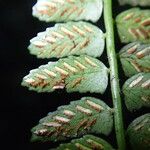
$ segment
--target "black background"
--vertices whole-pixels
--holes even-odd
[[[68,104],[70,101],[79,99],[84,96],[92,96],[103,99],[108,105],[112,107],[112,102],[110,90],[110,84],[107,89],[104,95],[86,93],[88,94],[82,94],[76,93],[68,94],[64,91],[60,91],[52,93],[42,94],[37,94],[39,93],[29,91],[25,88],[20,86],[23,77],[28,74],[30,70],[48,62],[48,60],[44,60],[36,59],[36,57],[29,54],[27,47],[29,44],[29,40],[37,34],[38,32],[43,31],[48,27],[53,26],[55,23],[46,23],[38,21],[38,19],[32,17],[32,7],[36,1],[34,0],[0,0],[0,64],[1,68],[0,69],[0,85],[1,89],[0,94],[1,94],[0,107],[0,135],[1,139],[0,142],[5,148],[0,147],[5,150],[9,149],[24,150],[45,150],[56,146],[59,144],[47,143],[43,144],[37,143],[30,143],[30,138],[31,136],[30,129],[37,124],[39,119],[47,115],[48,112],[56,110],[57,107],[64,104]],[[128,112],[123,103],[123,110],[125,125],[125,129],[129,123],[134,118],[138,116],[142,113],[146,112],[146,110],[141,110],[143,111],[137,113],[131,114]],[[114,17],[120,12],[125,9],[130,7],[119,7],[119,6],[116,0],[113,4],[113,13]],[[109,137],[102,137],[115,146],[116,146],[114,130]],[[119,70],[120,76],[120,80],[121,86],[125,79],[123,73],[120,66]],[[116,52],[122,47],[116,34],[115,36],[116,40]],[[103,23],[103,16],[97,24],[103,31],[105,31]],[[106,52],[100,58],[108,67]]]

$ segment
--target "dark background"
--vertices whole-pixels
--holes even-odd
[[[0,142],[5,148],[0,147],[5,150],[9,149],[24,150],[45,150],[56,146],[59,144],[47,143],[43,144],[37,143],[30,143],[30,138],[31,136],[30,129],[38,123],[39,119],[47,115],[48,112],[56,110],[57,107],[61,105],[66,104],[73,100],[77,100],[84,96],[92,96],[103,99],[108,105],[112,107],[112,103],[110,89],[110,84],[107,89],[104,95],[86,93],[88,94],[82,94],[76,93],[68,94],[64,91],[60,91],[52,93],[40,94],[30,91],[26,88],[20,86],[23,77],[28,74],[30,70],[48,62],[48,60],[42,60],[38,59],[34,56],[30,55],[27,49],[30,39],[35,36],[38,32],[43,31],[48,27],[53,26],[55,23],[47,23],[41,22],[37,19],[32,17],[32,7],[37,0],[0,0],[0,67],[0,85],[1,89],[0,94],[1,94],[0,107],[0,135],[1,139]],[[145,110],[137,113],[131,114],[128,112],[123,104],[124,119],[126,128],[133,118],[140,116],[138,115],[147,111]],[[119,7],[118,3],[115,1],[113,5],[113,11],[114,17],[120,12],[130,7]],[[116,146],[114,130],[109,137],[101,136],[111,143],[114,147]],[[120,80],[121,86],[125,79],[123,73],[120,66],[119,70],[120,76]],[[122,47],[116,33],[116,52]],[[97,24],[103,31],[105,31],[103,23],[103,16]],[[106,52],[100,58],[108,67]]]

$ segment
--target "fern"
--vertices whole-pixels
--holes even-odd
[[[122,48],[120,52],[119,51],[119,55],[122,65],[124,71],[126,76],[129,77],[136,74],[140,72],[150,72],[150,44],[141,44],[137,42],[133,42],[135,43],[131,43]]]
[[[109,143],[102,139],[94,136],[92,135],[85,135],[87,136],[83,136],[83,138],[72,140],[71,143],[63,144],[61,144],[58,148],[54,149],[51,150],[74,150],[78,149],[85,150],[94,150],[92,149],[97,150],[113,150],[112,146]]]
[[[136,5],[145,6],[150,6],[150,0],[119,0],[119,1],[121,5],[128,4],[132,5],[133,6],[138,6]]]
[[[46,65],[42,66],[29,72],[31,73],[25,77],[24,78],[22,84],[23,86],[27,86],[31,90],[33,90],[39,92],[52,92],[57,89],[62,89],[66,88],[67,92],[74,92],[78,91],[82,93],[89,92],[103,93],[106,89],[108,82],[108,70],[103,63],[96,59],[88,56],[79,56],[81,57],[70,56],[70,57],[58,60],[57,62],[50,62]]]
[[[104,0],[102,5],[102,0],[38,0],[33,9],[33,15],[43,21],[49,22],[53,21],[58,22],[65,22],[48,29],[44,32],[38,34],[37,37],[33,38],[29,47],[30,53],[35,55],[39,58],[59,58],[69,56],[54,62],[50,62],[46,65],[43,65],[36,69],[30,71],[29,75],[25,76],[21,84],[32,90],[39,92],[52,92],[58,89],[65,89],[69,92],[78,92],[82,93],[91,92],[103,94],[107,88],[108,82],[108,70],[104,64],[94,57],[99,57],[102,53],[104,49],[104,38],[106,35],[106,43],[107,53],[110,69],[110,81],[113,104],[114,108],[112,109],[100,100],[90,97],[85,97],[80,100],[74,101],[67,105],[59,107],[56,111],[49,113],[48,116],[40,120],[38,125],[32,129],[32,141],[50,141],[52,142],[70,140],[74,138],[80,137],[86,134],[109,135],[113,126],[113,117],[114,119],[114,125],[116,134],[117,146],[119,150],[125,150],[126,148],[123,119],[121,93],[119,84],[118,65],[115,49],[113,20],[112,15],[112,0]],[[128,45],[121,50],[119,54],[125,74],[129,77],[135,75],[126,81],[122,90],[125,96],[125,101],[127,106],[130,111],[139,109],[144,106],[149,106],[149,70],[149,45],[145,43],[150,43],[149,24],[150,26],[150,10],[142,10],[138,8],[134,8],[120,13],[116,19],[117,28],[122,43],[135,42]],[[67,148],[87,150],[90,149],[105,149],[105,145],[112,149],[111,146],[98,138],[91,135],[87,135],[80,139],[74,140],[68,144],[60,145],[59,149]],[[149,141],[146,132],[149,125],[149,116],[148,118],[148,122],[136,121],[140,123],[136,127],[139,132],[141,129],[141,134],[133,132],[132,123],[126,131],[132,146],[134,150],[135,145],[132,144],[137,144],[138,149],[140,147],[144,149],[148,147]],[[106,34],[103,34],[103,32],[92,24],[83,22],[67,22],[71,21],[87,20],[95,22],[101,17],[103,3],[104,4],[104,19]],[[99,148],[95,147],[91,147],[92,146],[99,145]],[[143,146],[146,140],[148,144]],[[140,0],[137,4],[142,5]],[[79,56],[70,56],[71,55],[81,55]],[[87,140],[91,142],[87,144]],[[146,134],[144,138],[141,137]]]
[[[149,113],[147,114],[146,114],[135,119],[129,126],[127,130],[127,136],[129,140],[131,146],[133,150],[149,150],[150,148],[150,129],[149,131],[150,123],[150,113]]]
[[[141,109],[143,107],[150,107],[150,51],[149,46],[150,40],[149,28],[150,22],[149,18],[150,14],[150,10],[142,10],[138,8],[133,8],[118,15],[116,19],[118,31],[122,43],[134,42],[123,47],[119,53],[119,55],[125,75],[130,78],[124,83],[122,90],[124,94],[124,98],[126,106],[129,111],[133,111]],[[139,117],[132,122],[129,126],[126,133],[128,141],[129,141],[131,149],[136,150],[146,150],[150,149],[149,139],[150,137],[149,131],[150,121],[150,114],[146,114],[140,117]],[[122,4],[126,3],[134,5],[146,5],[147,1],[129,1],[123,0]],[[146,43],[148,44],[141,44]]]
[[[130,111],[139,109],[144,106],[146,107],[150,107],[150,73],[141,73],[137,74],[132,77],[126,81],[123,87],[123,92],[125,96],[125,100],[126,104],[127,107]]]
[[[126,149],[126,145],[124,131],[123,119],[122,108],[122,103],[120,95],[120,90],[118,72],[118,67],[117,62],[115,49],[114,34],[113,20],[112,13],[112,0],[104,0],[104,18],[106,30],[107,38],[106,36],[107,50],[108,59],[110,67],[110,76],[111,90],[113,102],[115,114],[114,112],[114,123],[116,134],[116,136],[118,147],[119,150],[124,150]]]
[[[32,137],[32,141],[38,141],[36,140],[45,141],[60,141],[68,139],[75,137],[79,137],[82,135],[90,133],[95,133],[99,134],[102,133],[106,135],[107,135],[111,132],[113,124],[113,120],[112,111],[106,104],[98,99],[90,97],[85,97],[80,100],[74,101],[69,104],[71,105],[62,106],[57,109],[57,111],[47,114],[49,115],[41,120],[40,119],[39,125],[38,125],[32,129],[33,136]]]
[[[97,57],[101,55],[104,49],[104,35],[102,31],[95,26],[89,23],[83,22],[67,22],[69,23],[57,24],[53,27],[49,28],[47,28],[45,32],[38,33],[37,37],[34,38],[30,41],[31,43],[29,47],[30,53],[35,55],[39,58],[50,58],[54,57],[58,58],[71,55],[77,55],[86,54],[95,57]]]
[[[102,13],[102,0],[83,0],[85,1],[79,0],[38,0],[34,7],[33,8],[33,16],[34,16],[40,19],[38,20],[49,22],[53,21],[57,22],[68,21],[74,20],[75,21],[83,20],[95,22],[99,19]]]
[[[150,26],[150,10],[142,10],[138,8],[133,8],[123,12],[117,16],[116,20],[118,31],[120,38],[121,42],[126,43],[135,41],[139,41],[143,43],[150,43],[150,32],[149,34]]]

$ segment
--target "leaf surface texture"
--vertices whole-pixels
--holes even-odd
[[[61,23],[57,24],[53,27],[47,28],[46,31],[40,33],[34,38],[30,40],[30,44],[28,48],[29,49],[31,54],[35,55],[39,58],[58,58],[67,56],[72,55],[79,55],[86,54],[90,56],[97,57],[99,57],[102,53],[104,49],[105,42],[104,39],[104,35],[102,31],[97,27],[89,23],[83,22],[70,22],[66,23]]]
[[[73,20],[76,21],[83,20],[95,22],[101,17],[102,12],[103,4],[102,0],[38,0],[36,4],[34,5],[33,10],[33,16],[34,16],[40,19],[38,20],[49,22],[55,21],[56,22],[65,22]]]
[[[116,18],[117,27],[119,35],[121,42],[126,43],[137,41],[141,42],[142,43],[150,43],[150,10],[148,9],[143,10],[138,8],[134,8],[127,10],[119,14]]]
[[[150,6],[150,0],[119,0],[120,4],[122,5],[129,4],[133,6],[138,6],[136,5],[145,6]]]
[[[84,150],[94,150],[92,149],[97,150],[113,150],[112,146],[109,143],[102,139],[98,137],[91,135],[86,135],[82,137],[83,138],[73,140],[69,143],[65,144],[61,144],[58,148],[54,149],[50,149],[53,150],[75,150],[79,149]]]
[[[129,126],[127,130],[127,138],[128,138],[132,149],[135,150],[149,150],[150,148],[150,113],[146,114],[135,119]]]
[[[128,77],[132,77],[131,76],[141,72],[146,72],[144,73],[150,72],[150,44],[141,44],[137,42],[133,42],[135,43],[131,43],[122,48],[120,52],[119,53],[120,58],[122,65],[124,71],[126,76]]]
[[[123,92],[125,96],[125,101],[127,108],[131,111],[139,109],[143,107],[150,107],[150,73],[141,73],[134,75],[134,76],[127,80],[123,86]]]
[[[46,65],[43,65],[36,69],[30,71],[29,75],[25,76],[23,80],[22,85],[27,87],[30,89],[28,90],[33,90],[39,92],[52,92],[58,89],[62,89],[66,88],[67,92],[79,92],[83,93],[87,92],[96,93],[104,93],[107,87],[108,83],[108,70],[102,62],[101,62],[97,59],[88,56],[82,55],[84,56],[74,57],[76,56],[71,56],[67,58],[59,59],[58,61],[54,62],[50,62]]]
[[[59,107],[56,111],[49,113],[48,116],[40,120],[39,124],[32,129],[32,141],[61,141],[76,137],[79,137],[83,135],[92,133],[103,134],[107,135],[111,132],[113,124],[113,117],[111,108],[108,106],[102,101],[98,99],[90,97],[85,97],[80,100],[74,101],[73,101],[68,105],[63,106]]]

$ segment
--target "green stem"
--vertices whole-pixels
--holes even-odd
[[[122,104],[120,95],[120,91],[118,74],[118,70],[117,59],[115,51],[114,33],[113,21],[112,12],[112,0],[104,0],[104,16],[106,32],[107,36],[106,35],[107,50],[107,54],[110,66],[110,71],[111,87],[113,102],[115,112],[114,113],[114,118],[115,126],[116,136],[118,147],[119,150],[125,150],[125,140],[124,129],[122,111]]]

